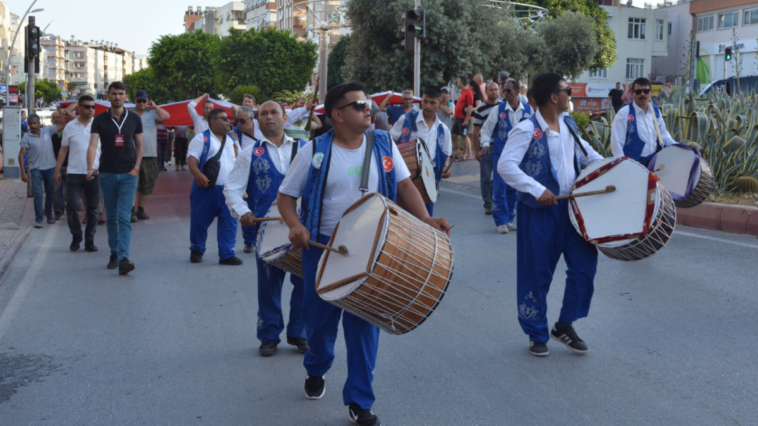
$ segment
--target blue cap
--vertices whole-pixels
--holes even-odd
[[[139,99],[143,99],[147,100],[148,99],[148,95],[146,91],[141,89],[136,92],[135,100]]]

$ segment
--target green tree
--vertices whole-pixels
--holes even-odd
[[[236,86],[255,84],[260,88],[263,95],[267,96],[285,90],[302,90],[311,78],[316,62],[316,45],[310,41],[304,42],[299,41],[289,31],[272,29],[256,30],[252,29],[244,32],[234,30],[230,31],[230,35],[220,40],[214,55],[215,82],[221,93],[229,97]]]
[[[598,49],[598,42],[593,36],[592,19],[579,13],[565,12],[555,19],[550,20],[539,25],[538,31],[544,40],[547,50],[543,53],[546,59],[543,66],[545,71],[560,73],[573,81],[584,71],[590,68]]]
[[[600,69],[612,67],[618,56],[616,48],[616,43],[613,31],[607,27],[608,14],[597,4],[596,0],[526,0],[524,3],[532,4],[546,8],[552,17],[556,18],[561,16],[564,12],[579,12],[591,18],[591,24],[598,47],[590,67],[592,69]],[[578,39],[577,35],[571,38]]]
[[[256,101],[259,105],[268,100],[268,98],[264,95],[263,95],[258,87],[254,85],[241,85],[234,88],[231,93],[228,97],[229,101],[237,105],[242,105],[243,100],[245,94],[249,94],[255,97]]]
[[[198,97],[204,93],[208,93],[215,97],[218,93],[214,79],[214,54],[219,42],[218,36],[197,31],[178,35],[163,35],[158,41],[154,42],[149,52],[148,61],[155,77],[167,86],[176,88],[181,94],[183,99]]]
[[[125,76],[123,81],[127,86],[127,92],[130,99],[134,101],[137,90],[146,90],[150,99],[159,104],[163,104],[172,101],[179,101],[185,99],[182,92],[175,86],[167,84],[167,80],[157,78],[154,74],[154,70],[151,66],[140,70],[136,73]]]
[[[348,50],[351,42],[351,36],[343,36],[334,47],[330,53],[328,58],[327,71],[328,69],[327,88],[330,89],[335,86],[344,83],[345,79],[343,75],[343,69],[348,54]]]
[[[35,99],[42,98],[45,103],[49,104],[59,100],[62,98],[62,89],[53,82],[52,82],[47,79],[35,79]],[[21,82],[19,85],[19,93],[24,94],[26,91],[26,82]]]

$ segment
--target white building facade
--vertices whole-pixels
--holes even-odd
[[[245,0],[245,26],[247,30],[252,29],[259,30],[270,27],[276,27],[277,23],[277,15],[276,0]]]
[[[235,2],[230,2],[218,8],[217,18],[218,22],[217,26],[218,30],[217,34],[221,37],[225,37],[229,35],[229,31],[233,28],[243,32],[246,30],[245,17],[245,6],[243,2],[239,1]]]

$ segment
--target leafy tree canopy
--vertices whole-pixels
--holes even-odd
[[[343,69],[348,53],[348,49],[352,40],[350,36],[343,36],[334,47],[330,53],[328,59],[327,69],[328,69],[327,86],[328,90],[335,86],[345,83],[345,79],[343,75]]]
[[[181,94],[183,99],[196,98],[204,93],[208,93],[215,97],[218,93],[214,79],[214,69],[213,58],[219,42],[218,36],[205,33],[198,30],[192,33],[186,33],[178,35],[163,35],[158,41],[153,43],[148,56],[148,62],[153,70],[154,76],[162,81],[167,86],[176,88]]]
[[[543,23],[539,27],[539,33],[546,42],[545,62],[543,66],[546,71],[559,73],[573,80],[590,67],[598,49],[598,44],[594,36],[594,31],[591,25],[592,19],[579,13],[567,12],[556,18]]]
[[[288,31],[267,28],[259,31],[253,29],[243,32],[232,30],[229,36],[220,39],[214,57],[215,82],[221,93],[229,97],[236,86],[253,84],[260,88],[262,94],[266,96],[285,90],[299,90],[305,87],[311,78],[316,62],[316,45],[310,41],[304,42],[300,41]]]
[[[60,100],[62,96],[62,89],[53,82],[46,79],[35,79],[35,99],[40,98],[47,104]],[[26,82],[21,82],[19,85],[19,93],[24,94],[26,91]]]
[[[175,86],[168,84],[166,79],[160,79],[155,76],[152,67],[148,67],[137,72],[124,77],[123,81],[127,87],[127,92],[130,99],[134,101],[137,90],[146,90],[150,99],[158,104],[162,104],[174,101],[179,101],[184,100],[183,93]]]

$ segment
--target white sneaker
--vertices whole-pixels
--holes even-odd
[[[516,231],[517,229],[516,225],[512,222],[510,222],[506,224],[506,228],[507,227],[509,231]]]
[[[509,230],[507,225],[499,225],[501,226],[497,226],[497,232],[500,234],[506,234],[510,231]]]

